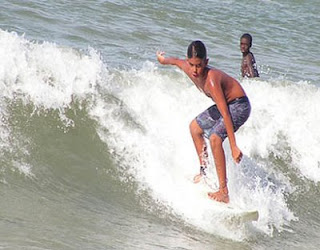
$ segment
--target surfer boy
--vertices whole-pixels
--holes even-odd
[[[194,177],[194,182],[197,183],[206,175],[207,162],[207,148],[204,136],[209,139],[218,177],[219,185],[219,191],[208,193],[209,198],[221,202],[229,203],[229,199],[227,183],[226,164],[223,141],[228,136],[234,162],[240,163],[243,154],[237,146],[234,132],[248,119],[251,108],[250,103],[244,91],[239,82],[225,73],[208,65],[208,60],[205,45],[200,41],[194,41],[188,46],[186,59],[181,59],[173,57],[165,57],[163,52],[157,52],[157,58],[160,63],[166,65],[175,65],[185,72],[198,88],[201,91],[215,102],[216,104],[199,114],[190,124],[190,131],[200,162],[200,173]]]
[[[257,68],[256,62],[253,54],[250,50],[250,49],[252,45],[252,37],[250,34],[246,33],[241,36],[240,41],[240,51],[242,52],[242,56],[241,71],[242,77],[249,77],[247,78],[259,77],[259,74]]]

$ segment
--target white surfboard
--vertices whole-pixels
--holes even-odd
[[[231,226],[231,225],[236,226],[245,223],[259,220],[259,212],[254,209],[246,209],[238,207],[231,202],[227,204],[222,202],[218,202],[213,200],[208,197],[208,192],[212,191],[204,181],[199,182],[201,183],[194,184],[196,189],[199,193],[199,195],[203,197],[202,201],[205,205],[208,216],[217,217],[216,215],[218,214],[220,219],[228,225]]]
[[[247,210],[234,207],[230,205],[228,205],[227,204],[226,209],[231,211],[230,212],[228,216],[226,216],[226,221],[232,224],[240,224],[248,222],[257,221],[259,218],[259,212],[256,210]],[[215,201],[212,202],[216,203]]]
[[[210,206],[210,210],[212,210],[212,213],[220,213],[224,219],[223,220],[229,223],[234,224],[240,224],[248,222],[257,221],[259,218],[259,213],[257,210],[251,209],[249,210],[237,207],[235,204],[229,203],[228,204],[220,202],[215,201],[209,198],[207,194],[208,190],[207,190],[203,192],[203,194],[205,199],[208,199],[208,206]]]

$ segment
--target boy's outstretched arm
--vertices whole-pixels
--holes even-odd
[[[159,62],[164,65],[175,65],[182,69],[184,69],[185,64],[186,64],[185,60],[182,60],[178,58],[171,57],[167,57],[167,58],[164,56],[165,52],[161,51],[157,51],[156,55]]]

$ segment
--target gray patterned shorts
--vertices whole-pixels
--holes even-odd
[[[196,117],[196,120],[201,129],[204,131],[204,136],[209,139],[212,134],[217,134],[223,141],[227,136],[227,134],[223,118],[220,113],[216,105],[213,105],[203,112]],[[228,102],[228,106],[231,117],[233,123],[234,133],[238,130],[241,125],[243,125],[250,115],[251,107],[249,100],[246,95],[242,97],[237,98],[229,103]]]

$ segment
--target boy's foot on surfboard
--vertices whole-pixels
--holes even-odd
[[[197,174],[193,179],[193,181],[195,184],[200,182],[203,177],[201,174]]]
[[[216,192],[208,192],[208,197],[213,200],[220,202],[229,203],[229,199],[228,190],[226,187],[222,189],[218,189],[220,190]]]
[[[205,166],[200,166],[200,173],[196,175],[193,179],[193,181],[195,184],[200,182],[203,177],[206,176],[206,172],[205,172],[207,167]]]

